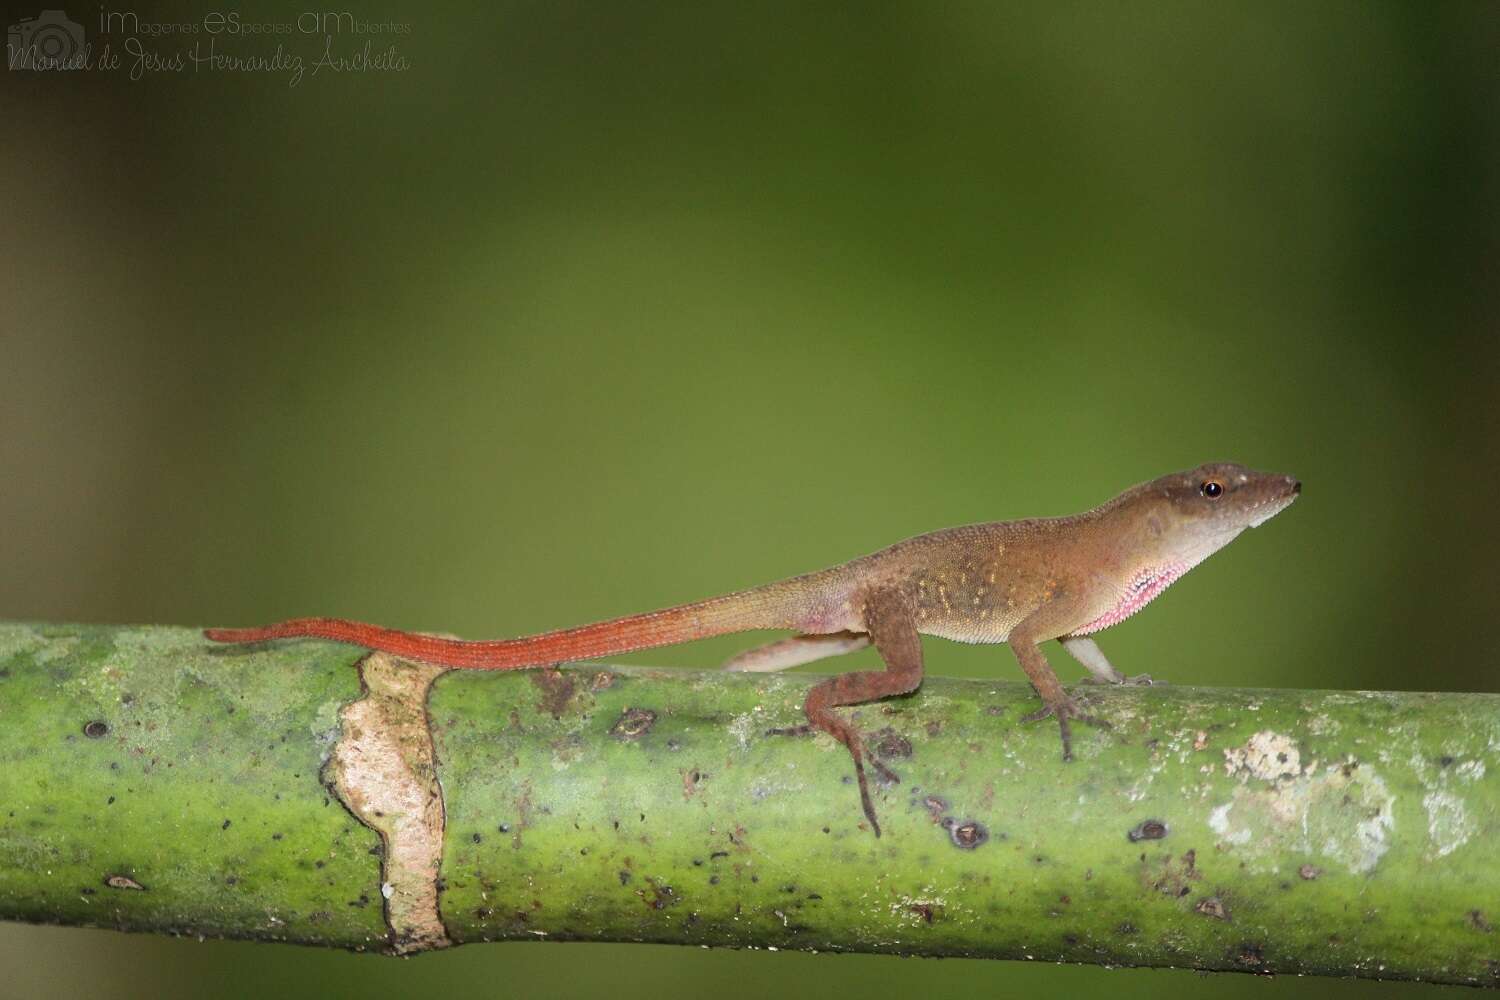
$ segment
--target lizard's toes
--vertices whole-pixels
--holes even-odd
[[[1053,705],[1045,704],[1040,708],[1022,716],[1020,721],[1024,723],[1028,723],[1040,721],[1050,717],[1054,714],[1054,710]]]
[[[806,736],[811,735],[814,731],[814,727],[808,724],[804,724],[791,727],[773,728],[765,731],[765,735],[770,736]]]
[[[871,756],[868,758],[870,764],[880,781],[886,784],[900,784],[900,777],[890,768],[876,757]]]

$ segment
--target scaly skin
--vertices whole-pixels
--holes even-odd
[[[834,568],[691,604],[517,639],[473,642],[422,635],[337,619],[298,619],[260,628],[205,630],[207,638],[230,643],[311,636],[348,642],[415,660],[464,669],[520,669],[611,655],[751,629],[792,629],[799,635],[734,658],[727,669],[771,671],[874,644],[886,663],[886,671],[842,673],[812,688],[805,704],[810,729],[827,731],[846,745],[854,761],[864,811],[877,837],[880,831],[862,766],[867,759],[891,782],[897,777],[865,752],[858,732],[831,710],[916,690],[923,675],[920,634],[979,644],[1008,642],[1043,703],[1029,718],[1056,717],[1066,760],[1071,759],[1071,720],[1093,722],[1066,693],[1038,644],[1057,638],[1100,680],[1123,682],[1088,636],[1132,615],[1187,571],[1237,536],[1287,507],[1301,490],[1293,477],[1257,472],[1235,464],[1216,463],[1146,482],[1085,513],[1065,517],[976,524],[922,535]]]

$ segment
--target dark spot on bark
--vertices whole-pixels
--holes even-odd
[[[973,820],[956,821],[946,817],[941,824],[948,830],[951,842],[958,848],[967,850],[974,849],[983,844],[989,839],[988,830],[980,823]]]
[[[93,720],[86,723],[83,728],[83,733],[87,738],[94,739],[100,739],[109,733],[109,727],[107,723],[101,720]]]
[[[625,709],[609,731],[614,738],[625,741],[635,740],[649,732],[658,717],[653,710],[642,708],[630,707]]]
[[[1233,960],[1241,965],[1249,967],[1264,967],[1265,963],[1264,949],[1260,944],[1251,942],[1243,942],[1235,951],[1232,956]]]
[[[143,891],[146,887],[128,876],[120,874],[109,874],[104,877],[104,884],[110,888]]]
[[[1146,819],[1130,830],[1126,835],[1131,842],[1138,842],[1144,840],[1156,840],[1164,838],[1168,832],[1167,824],[1155,819]]]
[[[1196,870],[1196,850],[1188,850],[1179,861],[1169,854],[1160,855],[1159,867],[1148,859],[1146,854],[1139,855],[1142,864],[1141,877],[1144,885],[1165,895],[1178,898],[1188,895],[1192,891],[1188,883],[1202,879],[1202,873]]]
[[[576,687],[572,674],[564,674],[553,668],[541,670],[528,672],[528,676],[541,693],[541,698],[537,705],[537,711],[551,714],[554,719],[559,719],[567,709],[575,693]]]
[[[1470,911],[1467,915],[1467,921],[1470,927],[1483,933],[1493,933],[1493,928],[1486,918],[1482,911],[1476,909]]]
[[[908,905],[908,910],[919,916],[928,924],[932,924],[934,920],[935,909],[931,904],[925,903],[917,903]]]
[[[1310,864],[1303,864],[1298,868],[1298,873],[1301,878],[1309,881],[1317,879],[1322,873],[1322,868]]]
[[[649,890],[636,890],[636,893],[651,910],[658,910],[677,905],[681,900],[671,886],[659,882],[655,879],[648,876],[646,880],[649,886]]]
[[[1198,914],[1215,919],[1226,921],[1230,919],[1228,908],[1216,895],[1202,900],[1195,905],[1194,909]]]

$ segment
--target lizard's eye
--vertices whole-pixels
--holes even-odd
[[[1200,490],[1207,498],[1214,499],[1221,495],[1223,491],[1222,483],[1212,480],[1208,480],[1201,484]]]

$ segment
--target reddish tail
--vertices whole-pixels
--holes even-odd
[[[506,640],[465,641],[418,634],[340,619],[322,618],[295,619],[263,627],[229,629],[207,628],[203,635],[214,641],[237,643],[286,638],[319,638],[345,642],[419,661],[463,669],[518,669],[606,656],[758,628],[796,628],[796,597],[775,585],[690,604],[542,634]]]

